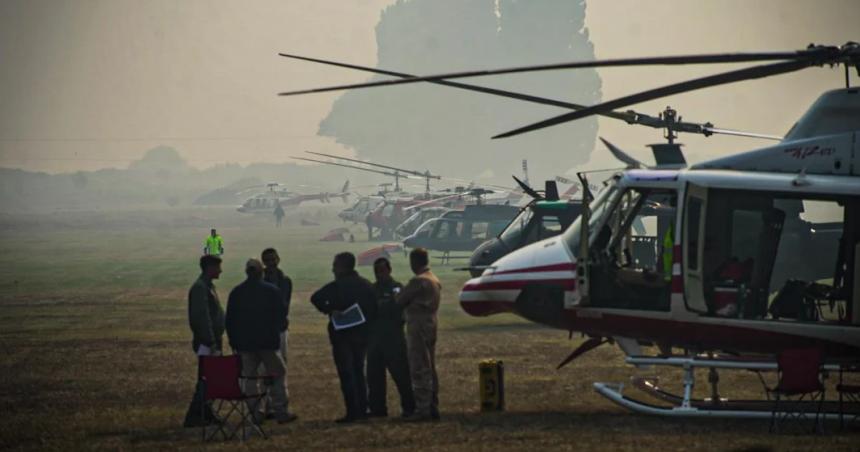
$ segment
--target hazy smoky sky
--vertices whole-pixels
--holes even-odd
[[[287,51],[367,65],[376,65],[375,26],[391,0],[303,0],[236,2],[221,0],[67,0],[0,1],[0,165],[53,172],[126,166],[152,147],[163,144],[177,148],[193,165],[203,167],[225,162],[284,161],[303,150],[350,154],[354,151],[316,134],[321,120],[327,116],[338,93],[278,99],[277,91],[366,80],[367,74],[280,59],[276,52]],[[856,0],[800,1],[618,1],[588,1],[585,24],[597,58],[683,53],[799,49],[811,42],[834,44],[860,40],[860,4]],[[843,72],[830,69],[810,69],[800,73],[685,94],[634,107],[652,114],[671,103],[687,120],[710,121],[719,126],[781,135],[822,90],[842,86]],[[603,99],[610,99],[636,90],[730,68],[728,67],[601,69]],[[644,144],[660,140],[660,133],[599,119],[599,134],[645,158]],[[761,140],[685,136],[689,157],[697,159],[762,145]],[[604,152],[594,152],[590,166],[611,164]],[[442,161],[437,171],[457,176],[456,167]],[[547,117],[559,111],[547,107]],[[540,159],[538,150],[528,158]]]

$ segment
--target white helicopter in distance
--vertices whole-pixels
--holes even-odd
[[[474,316],[511,312],[535,322],[590,337],[558,367],[604,343],[619,343],[630,364],[680,366],[685,372],[683,395],[670,394],[647,382],[639,388],[673,407],[661,407],[623,395],[621,385],[594,383],[597,392],[625,408],[656,415],[698,417],[771,417],[770,401],[732,401],[720,398],[713,378],[711,399],[692,398],[696,367],[755,370],[776,369],[775,356],[789,349],[809,347],[819,350],[832,370],[860,362],[860,90],[849,86],[849,69],[860,71],[860,44],[850,42],[840,47],[812,45],[801,51],[671,56],[589,61],[422,76],[382,71],[399,79],[284,93],[290,94],[427,82],[571,108],[571,112],[493,137],[505,138],[593,115],[629,116],[614,109],[683,92],[822,66],[845,65],[847,87],[823,93],[778,144],[685,167],[676,142],[654,149],[658,162],[675,160],[673,165],[648,168],[605,140],[607,147],[629,167],[613,175],[596,198],[591,198],[585,174],[580,174],[585,201],[582,215],[560,235],[523,247],[501,258],[465,284],[459,296],[462,309]],[[766,63],[653,89],[588,107],[463,84],[451,79],[545,70],[616,66],[742,63]],[[641,242],[653,243],[656,260],[636,260],[631,250]],[[814,209],[834,212],[826,222],[814,223],[804,214]],[[684,132],[744,134],[692,123],[700,130],[673,129]],[[642,345],[658,345],[665,354],[646,357]],[[838,417],[835,403],[826,403],[821,414],[827,418]],[[851,412],[860,414],[860,405],[849,404]],[[633,224],[646,224],[645,231],[637,231]],[[325,63],[365,70],[355,65]]]

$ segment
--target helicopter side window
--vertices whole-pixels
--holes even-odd
[[[478,240],[482,241],[487,240],[488,236],[489,226],[489,222],[473,222],[471,229],[471,240]]]
[[[704,292],[709,314],[724,317],[795,322],[816,322],[835,325],[860,324],[857,313],[860,307],[854,280],[856,256],[860,235],[857,221],[860,214],[860,197],[836,197],[821,199],[822,195],[810,195],[711,189],[709,195],[703,262]]]
[[[561,222],[558,217],[558,216],[552,215],[542,216],[541,222],[538,233],[538,240],[543,240],[543,239],[555,236],[562,232],[562,226]]]
[[[438,227],[436,231],[435,237],[439,239],[445,239],[452,238],[452,234],[453,226],[452,222],[442,220],[444,221],[440,221]]]

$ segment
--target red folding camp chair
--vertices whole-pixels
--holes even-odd
[[[223,440],[235,438],[241,432],[240,440],[244,440],[247,433],[255,432],[266,438],[268,437],[256,420],[254,410],[248,409],[248,402],[253,402],[251,406],[258,406],[267,394],[267,388],[258,394],[243,394],[240,381],[247,379],[256,379],[271,380],[268,376],[254,377],[243,376],[241,372],[241,360],[239,355],[217,357],[213,356],[202,356],[199,360],[200,370],[199,374],[205,390],[203,409],[210,404],[215,419],[211,426],[211,431],[207,433],[207,426],[203,425],[202,434],[203,442],[212,439],[220,433]],[[235,424],[230,426],[231,421],[237,417]]]
[[[825,395],[825,388],[821,380],[821,374],[820,370],[823,359],[821,351],[815,348],[786,350],[778,355],[778,385],[773,388],[766,388],[768,393],[775,396],[770,427],[771,432],[778,431],[779,424],[786,421],[793,421],[798,424],[802,423],[814,414],[814,425],[813,432],[819,432],[823,429],[820,420],[820,414]]]

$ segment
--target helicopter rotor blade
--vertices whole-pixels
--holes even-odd
[[[720,134],[745,137],[756,138],[780,141],[783,140],[783,137],[772,135],[749,132],[718,128],[705,125],[702,128],[705,135],[714,134]]]
[[[449,199],[460,197],[467,193],[457,193],[450,195],[441,197],[428,200],[403,208],[403,211],[408,211],[413,209],[422,207],[426,205],[448,200]]]
[[[757,66],[726,72],[669,85],[637,93],[609,101],[581,110],[567,113],[500,134],[492,137],[493,139],[506,138],[594,115],[600,112],[611,110],[642,102],[704,88],[797,71],[813,65],[813,61],[805,59]]]
[[[406,179],[414,179],[414,177],[402,174],[397,175],[397,174],[385,171],[377,170],[341,163],[325,161],[301,157],[292,156],[290,157],[294,159],[337,166],[360,170],[373,173],[380,174],[393,177],[400,177]]]
[[[479,70],[456,72],[403,79],[388,80],[342,85],[278,93],[279,96],[286,96],[382,86],[386,86],[472,77],[564,69],[631,66],[738,63],[762,61],[793,60],[804,58],[808,50],[802,51],[749,53],[736,53],[720,54],[627,58],[585,61],[579,61],[517,67],[489,70]],[[279,53],[285,57],[294,57],[294,55]]]
[[[536,200],[540,200],[544,199],[544,196],[540,194],[532,188],[527,184],[515,176],[512,175],[513,178],[524,192]]]
[[[377,167],[385,168],[391,170],[424,178],[437,179],[437,180],[441,179],[441,176],[431,174],[428,172],[422,172],[413,170],[409,170],[386,165],[349,158],[337,156],[329,154],[321,153],[310,151],[304,151],[307,153],[331,158],[354,162]]]
[[[648,166],[634,158],[616,146],[599,136],[599,138],[613,155],[620,161],[628,165],[627,169],[636,169]]]
[[[555,106],[575,110],[587,108],[587,106],[543,97],[510,91],[444,80],[428,80],[429,83],[437,84],[461,89],[510,98],[546,105]],[[417,79],[419,76],[382,69],[356,65],[327,60],[281,53],[279,55],[284,57],[319,63],[352,69],[361,71],[393,76],[408,79]],[[634,112],[613,112],[603,112],[601,115],[621,120],[628,121],[633,120]]]
[[[427,82],[445,86],[541,104],[576,110],[588,109],[588,106],[522,93],[444,80],[431,80]],[[729,135],[781,140],[781,138],[776,136],[714,128],[708,124],[702,124],[679,121],[672,125],[675,131],[701,134],[708,136],[716,133]],[[339,62],[290,54],[280,53],[279,55],[284,57],[340,67],[379,74],[389,75],[406,79],[414,79],[419,77],[411,74]],[[630,110],[625,111],[611,111],[596,113],[599,115],[621,120],[631,124],[636,124],[656,128],[663,128],[667,127],[666,121],[660,118]],[[362,162],[366,164],[373,164],[368,162]]]

